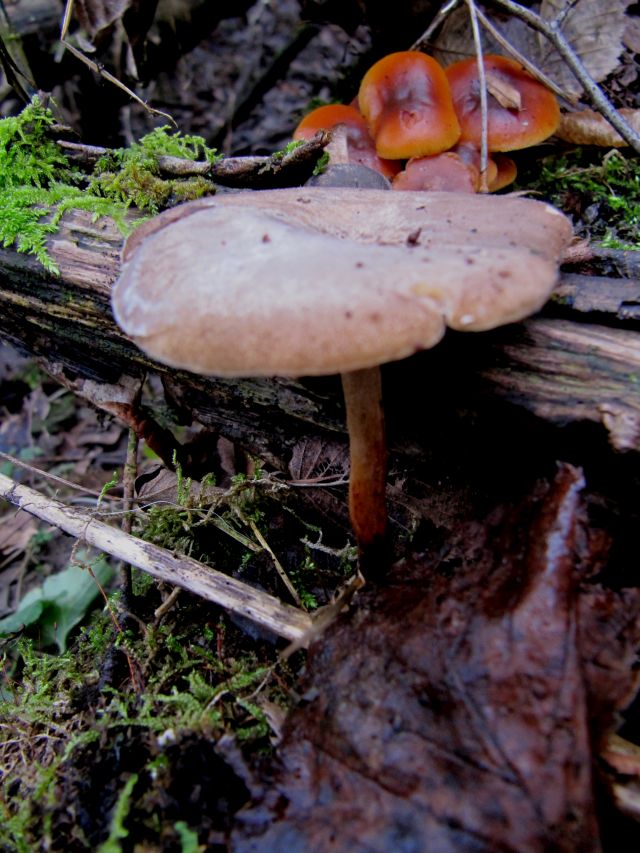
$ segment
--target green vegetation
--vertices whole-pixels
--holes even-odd
[[[90,191],[125,204],[133,203],[139,208],[154,214],[170,202],[176,203],[195,199],[215,190],[212,182],[203,177],[173,180],[160,177],[159,157],[167,156],[190,160],[203,160],[211,165],[222,158],[215,150],[207,147],[203,138],[198,136],[183,135],[179,132],[171,132],[168,126],[156,129],[128,148],[111,151],[99,160],[95,168],[95,176],[89,185]]]
[[[182,766],[182,744],[195,744],[197,751],[215,751],[215,741],[225,733],[232,733],[237,743],[254,756],[270,750],[271,723],[262,707],[285,709],[288,701],[285,683],[291,676],[276,660],[275,649],[249,643],[210,606],[192,600],[173,612],[168,624],[149,624],[139,636],[119,628],[109,612],[97,616],[70,652],[55,656],[36,651],[30,640],[17,642],[18,658],[5,654],[3,667],[10,675],[4,695],[0,696],[0,763],[6,771],[0,783],[0,849],[29,851],[51,846],[51,838],[64,828],[68,808],[77,808],[80,789],[82,807],[89,810],[95,798],[98,810],[84,836],[82,827],[73,830],[82,848],[118,852],[124,840],[157,842],[161,826],[163,833],[179,819],[187,822],[174,826],[175,842],[197,850],[197,835],[188,829],[190,789],[204,783],[191,766]],[[212,777],[211,785],[219,784],[222,797],[226,783]]]
[[[537,192],[568,213],[574,215],[583,234],[600,242],[608,248],[631,249],[640,249],[640,162],[637,157],[628,156],[617,150],[610,151],[594,164],[594,149],[578,148],[570,152],[546,157],[542,162],[542,168],[537,164],[538,174],[524,175],[520,178],[521,185]]]
[[[165,155],[214,162],[218,155],[199,137],[170,132],[168,127],[158,128],[129,148],[114,151],[101,158],[90,176],[74,167],[52,137],[55,120],[53,114],[35,97],[20,115],[0,120],[0,241],[5,247],[15,245],[18,251],[33,254],[50,273],[59,272],[45,249],[47,237],[56,231],[61,217],[69,209],[89,210],[95,217],[110,216],[125,236],[135,225],[124,217],[131,204],[152,214],[167,204],[196,198],[215,189],[211,182],[201,177],[182,180],[166,180],[159,175],[158,157]]]
[[[65,652],[69,633],[84,617],[90,605],[113,576],[113,570],[102,554],[89,558],[80,553],[75,557],[75,562],[62,571],[47,577],[42,585],[31,589],[21,600],[16,612],[0,620],[0,638],[28,629],[31,636],[36,634],[42,647],[57,646],[60,652]]]
[[[58,849],[69,830],[68,815],[79,809],[85,820],[73,827],[74,849],[95,849],[110,853],[131,848],[205,850],[212,826],[220,834],[249,796],[243,783],[216,750],[220,737],[231,734],[234,745],[253,763],[268,755],[290,701],[294,675],[271,642],[247,635],[213,605],[182,593],[165,612],[161,607],[170,590],[161,591],[148,576],[134,570],[135,599],[127,603],[136,616],[123,614],[117,594],[76,638],[71,650],[55,655],[44,652],[46,638],[60,643],[62,627],[65,641],[90,596],[85,581],[99,588],[89,573],[82,572],[82,601],[65,601],[73,612],[68,617],[45,607],[33,617],[30,634],[0,642],[4,686],[0,695],[0,765],[7,770],[0,782],[0,850]],[[291,550],[286,564],[307,608],[316,606],[317,569],[304,546],[292,548],[292,525],[298,526],[298,519],[282,511],[281,486],[256,465],[254,476],[236,475],[228,489],[218,487],[211,476],[194,483],[177,467],[170,501],[163,500],[136,514],[139,534],[172,549],[188,553],[239,574],[247,574],[270,589],[279,584],[272,557],[257,541],[256,528],[268,540],[282,530],[283,540],[272,543],[279,553],[285,540]],[[35,598],[35,604],[54,595],[46,582]],[[217,800],[231,803],[222,817],[214,812]],[[199,791],[211,791],[212,800],[193,803]],[[59,587],[65,593],[71,580],[62,573]],[[19,612],[11,618],[22,624],[28,620]]]

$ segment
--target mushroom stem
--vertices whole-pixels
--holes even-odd
[[[366,576],[379,575],[384,571],[387,555],[387,513],[385,495],[387,468],[387,452],[380,372],[379,366],[342,374],[342,380],[350,445],[350,471],[349,502],[350,516],[359,551],[360,568]]]

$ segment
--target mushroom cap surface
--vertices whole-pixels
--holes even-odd
[[[148,355],[165,364],[203,374],[227,376],[320,375],[371,367],[436,345],[447,328],[479,331],[521,319],[544,305],[556,281],[558,259],[573,234],[569,221],[550,205],[528,199],[431,192],[393,193],[387,191],[313,188],[239,193],[187,203],[142,224],[126,243],[121,274],[113,290],[113,311],[119,325]]]
[[[446,75],[436,60],[417,51],[403,51],[388,55],[374,64],[364,76],[358,94],[359,109],[366,120],[380,157],[391,159],[402,159],[436,154],[453,146],[461,135]]]
[[[518,107],[503,106],[490,94],[488,100],[488,146],[490,151],[511,151],[535,145],[545,140],[555,132],[560,121],[560,110],[556,96],[527,72],[518,62],[502,56],[488,54],[483,57],[485,73],[493,78],[496,84],[500,83],[516,94],[520,103]],[[480,144],[482,121],[480,101],[480,87],[476,58],[458,61],[446,68],[446,75],[450,85],[454,106],[461,128],[461,141]]]
[[[293,135],[293,140],[300,140],[311,139],[318,130],[330,130],[340,124],[345,125],[348,154],[350,162],[359,164],[378,172],[387,178],[391,178],[400,171],[400,164],[392,160],[385,160],[378,156],[374,141],[369,132],[367,123],[354,105],[333,104],[319,107],[304,116],[296,128]]]

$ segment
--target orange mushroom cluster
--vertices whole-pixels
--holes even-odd
[[[376,170],[392,181],[393,190],[439,190],[478,192],[481,186],[480,144],[481,131],[480,82],[475,58],[460,61],[444,69],[432,58],[416,51],[392,53],[379,61],[364,75],[356,102],[352,106],[338,105],[320,107],[306,116],[294,131],[294,139],[309,139],[319,130],[330,130],[339,125],[345,125],[349,160]],[[484,65],[488,99],[488,124],[487,147],[490,154],[486,176],[488,191],[496,191],[511,183],[516,177],[516,164],[503,153],[537,144],[553,134],[560,122],[560,110],[555,96],[514,61],[501,56],[485,55]]]

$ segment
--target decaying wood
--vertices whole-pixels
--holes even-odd
[[[59,380],[113,413],[141,416],[136,406],[141,380],[148,370],[161,375],[173,405],[281,466],[297,441],[318,432],[342,438],[345,430],[338,380],[297,380],[290,378],[251,380],[211,379],[169,369],[150,360],[127,339],[114,324],[110,306],[110,290],[119,270],[122,237],[113,222],[105,218],[92,223],[90,214],[78,211],[66,215],[59,232],[50,239],[50,254],[60,269],[60,277],[48,275],[33,257],[7,249],[0,250],[0,337],[43,359]],[[611,433],[615,447],[640,450],[640,382],[636,381],[640,363],[640,338],[632,328],[640,302],[640,280],[603,278],[571,274],[561,278],[554,310],[564,312],[564,318],[535,319],[484,335],[449,335],[446,345],[392,367],[395,382],[427,358],[431,370],[448,371],[450,363],[466,361],[464,382],[484,397],[499,396],[559,425],[588,420],[603,424]],[[158,441],[168,443],[164,456],[172,456],[172,435],[157,435]],[[588,328],[572,319],[593,320]],[[149,435],[153,441],[152,423],[148,420]]]
[[[0,496],[21,509],[57,527],[72,536],[146,572],[159,580],[188,590],[276,634],[294,642],[303,642],[313,625],[310,617],[301,610],[282,603],[274,597],[186,556],[177,557],[165,549],[136,538],[85,513],[69,507],[15,481],[0,473]]]
[[[299,185],[307,180],[312,174],[319,157],[332,136],[327,131],[319,131],[312,139],[301,142],[289,151],[277,152],[269,156],[226,157],[216,162],[199,161],[163,155],[158,157],[158,166],[163,176],[173,178],[204,177],[223,187],[260,189]],[[110,153],[110,149],[58,139],[58,143],[72,161],[86,168],[92,168],[100,158]]]

